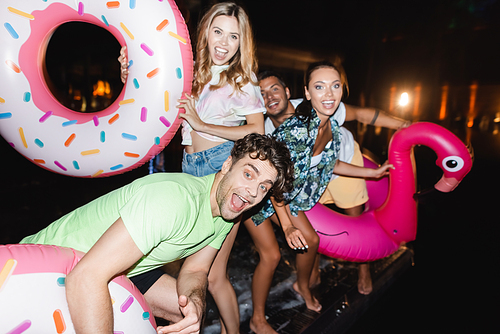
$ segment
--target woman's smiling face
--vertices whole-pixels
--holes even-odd
[[[343,89],[339,72],[333,68],[329,67],[320,67],[312,72],[310,78],[308,85],[305,88],[306,99],[311,101],[312,106],[317,113],[321,120],[326,120],[335,113],[341,101]]]
[[[238,50],[240,45],[240,31],[238,21],[235,17],[222,15],[216,17],[213,21],[209,29],[208,36],[208,46],[211,59],[215,65],[226,65],[231,60]]]

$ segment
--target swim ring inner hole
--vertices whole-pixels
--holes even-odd
[[[55,29],[47,44],[43,73],[46,84],[55,99],[67,108],[77,112],[89,113],[101,111],[110,106],[119,96],[124,86],[120,79],[120,67],[117,59],[121,46],[117,39],[107,30],[93,24],[84,22],[68,22],[62,24]]]

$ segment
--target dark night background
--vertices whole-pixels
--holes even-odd
[[[500,111],[500,2],[496,0],[478,0],[414,1],[308,0],[301,2],[279,0],[237,1],[246,8],[254,29],[259,59],[267,60],[260,65],[261,69],[274,69],[283,73],[290,82],[293,97],[301,97],[301,66],[279,67],[279,61],[267,61],[273,50],[284,50],[313,59],[338,56],[343,59],[351,91],[345,103],[381,108],[402,117],[436,122],[450,129],[466,142],[471,142],[475,150],[475,162],[471,172],[454,192],[446,194],[433,193],[423,198],[419,205],[419,229],[417,239],[414,243],[415,263],[351,329],[348,334],[379,332],[388,333],[498,333],[500,329],[497,319],[499,312],[498,270],[500,251],[497,207],[500,182],[496,173],[500,159],[500,137],[497,119]],[[1,140],[1,202],[0,243],[16,243],[24,236],[36,232],[60,216],[98,196],[148,173],[147,165],[125,174],[103,179],[79,179],[55,174],[35,166]],[[115,45],[106,59],[97,61],[89,55],[101,48],[92,41],[82,41],[81,48],[91,50],[79,59],[80,50],[71,55],[77,64],[63,72],[88,78],[95,72],[85,73],[116,61],[120,45]],[[433,164],[433,152],[425,148],[416,148],[419,189],[428,189],[442,174]],[[389,107],[391,86],[398,92],[406,90],[412,95],[416,87],[421,87],[421,97],[417,112]],[[178,1],[186,17],[193,39],[199,12],[211,5],[212,1]],[[387,136],[375,136],[370,128],[366,135],[357,139],[383,161],[387,148]],[[164,151],[173,171],[179,167],[179,143],[176,138]],[[439,118],[443,86],[449,87],[446,118]],[[117,80],[118,65],[115,70],[105,74],[116,90],[122,88]],[[470,108],[470,86],[479,86],[475,108]]]

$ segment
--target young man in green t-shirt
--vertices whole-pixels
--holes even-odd
[[[77,333],[113,333],[112,307],[107,284],[114,277],[125,272],[144,295],[155,316],[178,322],[158,329],[159,333],[185,330],[195,332],[200,330],[202,316],[205,310],[205,296],[208,272],[219,248],[233,225],[232,221],[257,204],[269,193],[279,198],[288,190],[293,180],[293,168],[288,150],[285,145],[270,137],[257,134],[250,134],[236,142],[230,156],[224,164],[220,172],[200,178],[185,174],[165,173],[148,175],[97,199],[59,219],[37,234],[24,238],[20,243],[36,243],[70,247],[87,253],[66,278],[66,294],[72,321]],[[177,281],[162,272],[159,266],[186,257]],[[180,308],[183,317],[177,316]]]

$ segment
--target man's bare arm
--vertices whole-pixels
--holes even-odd
[[[116,276],[124,272],[140,259],[143,255],[131,237],[120,217],[101,237],[97,242],[66,277],[66,294],[71,317],[76,333],[81,334],[99,334],[104,333],[113,334],[113,314],[111,300],[108,288],[109,281]]]

